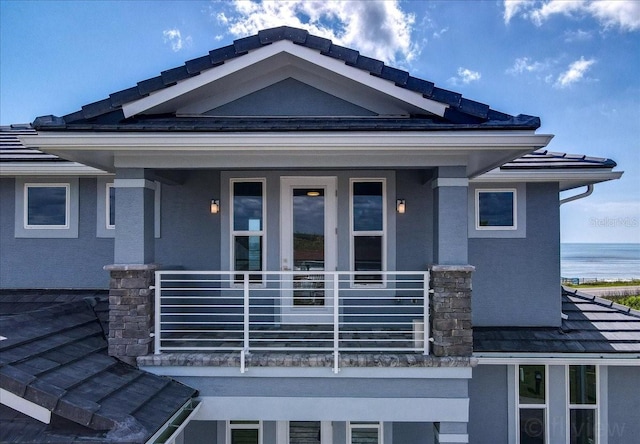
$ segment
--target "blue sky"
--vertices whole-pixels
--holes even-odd
[[[509,114],[534,114],[543,120],[539,133],[556,134],[548,150],[613,158],[625,173],[621,180],[597,185],[592,197],[562,205],[562,242],[640,242],[640,1],[583,1],[504,1],[289,1],[283,2],[231,1],[26,1],[0,0],[0,124],[32,122],[38,115],[64,115],[136,83],[261,29],[285,24],[303,28],[417,75]]]

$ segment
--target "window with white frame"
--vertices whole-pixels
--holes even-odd
[[[116,190],[113,182],[104,184],[106,188],[105,191],[105,219],[106,229],[115,229],[115,192]]]
[[[515,189],[476,189],[475,198],[475,224],[477,230],[517,230],[517,194]]]
[[[521,365],[516,367],[518,380],[516,397],[517,403],[517,418],[516,422],[518,430],[518,444],[544,444],[547,440],[547,413],[548,409],[547,400],[547,369],[545,365]]]
[[[227,422],[227,444],[262,444],[262,421],[232,421]]]
[[[569,440],[570,444],[594,444],[598,435],[597,427],[598,419],[598,399],[597,392],[598,388],[597,377],[597,367],[594,365],[570,365],[568,368],[568,398]]]
[[[378,422],[349,422],[347,442],[350,444],[383,444],[383,438],[382,423]]]
[[[360,272],[354,275],[354,281],[358,284],[382,284],[382,276],[379,272],[385,269],[386,215],[385,208],[386,197],[385,195],[385,179],[351,179],[350,190],[351,202],[351,266],[353,271]]]
[[[231,183],[232,203],[231,232],[232,242],[232,270],[237,271],[262,271],[264,267],[265,237],[265,200],[264,196],[265,184],[265,179],[233,179]],[[250,278],[254,280],[262,280],[258,276]],[[239,274],[235,279],[242,279]]]
[[[24,187],[24,229],[69,229],[70,207],[70,183],[26,183]]]

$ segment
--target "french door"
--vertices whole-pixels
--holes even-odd
[[[284,275],[282,290],[282,323],[289,324],[303,323],[308,324],[330,323],[333,310],[333,293],[331,279],[322,271],[336,271],[336,225],[336,177],[315,177],[281,177],[281,270],[295,272],[292,276],[288,274]]]

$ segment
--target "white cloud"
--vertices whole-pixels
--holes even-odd
[[[573,42],[586,41],[590,40],[593,36],[593,33],[589,31],[585,31],[581,29],[574,31],[568,30],[564,32],[565,42],[569,43]]]
[[[180,30],[176,28],[168,29],[163,31],[164,42],[170,44],[173,51],[176,52],[180,51],[182,48],[190,45],[192,41],[191,36],[189,36],[182,38]]]
[[[593,59],[585,60],[583,56],[580,59],[570,64],[568,70],[560,74],[555,82],[554,86],[560,88],[564,88],[569,86],[583,79],[586,73],[590,68],[596,61]]]
[[[438,39],[442,37],[449,29],[449,27],[444,27],[446,28],[443,28],[438,31],[434,31],[433,34],[433,38]]]
[[[219,12],[214,15],[220,24],[228,27],[228,33],[238,37],[252,35],[261,30],[284,25],[306,29],[312,34],[331,39],[334,43],[359,49],[362,54],[393,64],[400,60],[409,62],[417,56],[419,50],[413,43],[412,34],[415,22],[415,16],[402,10],[397,0],[387,1],[308,1],[302,0],[280,1],[233,0],[225,12]]]
[[[516,59],[513,66],[505,71],[508,74],[513,74],[511,75],[521,74],[525,72],[534,72],[543,70],[547,65],[544,63],[530,60],[528,57],[522,57]]]
[[[480,80],[481,76],[480,72],[469,70],[471,69],[459,67],[457,73],[457,77],[451,77],[448,82],[453,85],[468,84]]]
[[[539,26],[552,17],[558,15],[582,17],[591,15],[604,29],[618,28],[622,31],[635,31],[640,30],[640,2],[636,0],[541,0],[504,0],[504,22],[508,24],[513,17],[520,16],[530,20]]]

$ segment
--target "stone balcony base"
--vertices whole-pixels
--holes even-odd
[[[452,356],[442,357],[409,353],[341,353],[339,359],[339,368],[355,368],[378,367],[386,368],[445,367],[475,367],[477,363],[477,358],[462,356]],[[146,367],[151,366],[220,367],[241,367],[241,353],[218,352],[220,353],[171,353],[141,356],[137,358],[138,366]],[[273,353],[256,352],[245,355],[245,366],[250,367],[320,368],[324,367],[331,369],[334,365],[332,353]]]

